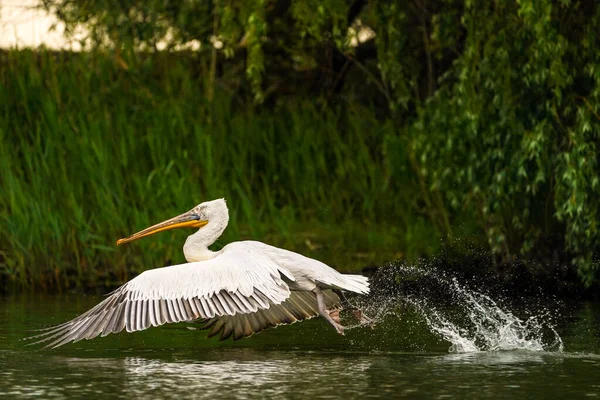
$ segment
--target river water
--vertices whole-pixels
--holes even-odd
[[[42,350],[23,341],[33,328],[64,321],[88,309],[103,298],[98,296],[24,296],[0,298],[0,398],[113,398],[117,396],[142,398],[343,398],[551,398],[600,397],[600,304],[579,302],[559,305],[551,303],[533,310],[522,300],[521,312],[499,305],[491,298],[451,283],[455,303],[446,309],[419,297],[372,300],[367,310],[378,320],[375,326],[350,328],[345,336],[338,336],[321,318],[269,330],[249,338],[235,342],[206,339],[204,332],[183,324],[152,329],[132,334],[124,333],[68,345],[55,350]]]

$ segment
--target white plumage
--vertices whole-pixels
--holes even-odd
[[[215,252],[208,249],[227,227],[228,211],[224,198],[200,204],[188,212],[139,232],[125,239],[118,240],[117,244],[128,242],[165,230],[182,227],[200,227],[198,231],[188,237],[184,246],[184,254],[188,263],[148,270],[123,285],[94,308],[66,323],[44,329],[42,333],[33,337],[40,342],[48,342],[47,347],[57,347],[67,343],[123,331],[131,332],[175,322],[205,320],[205,328],[210,329],[209,337],[221,333],[221,339],[249,336],[266,328],[298,321],[321,315],[342,335],[343,330],[336,311],[340,309],[344,291],[366,294],[369,290],[367,278],[359,275],[343,275],[323,263],[296,253],[253,241],[234,242]],[[359,313],[356,317],[364,321],[370,321]]]

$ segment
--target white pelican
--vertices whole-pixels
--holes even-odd
[[[129,242],[166,230],[183,227],[200,228],[186,239],[183,250],[187,263],[147,270],[114,291],[103,301],[90,310],[68,322],[44,329],[42,333],[33,337],[39,340],[35,343],[49,342],[46,347],[57,347],[67,343],[120,332],[124,329],[128,332],[138,331],[168,323],[185,321],[206,320],[205,328],[211,328],[209,336],[221,333],[221,340],[233,336],[235,340],[281,324],[287,324],[321,315],[342,335],[345,330],[339,320],[340,303],[346,304],[342,290],[363,294],[369,293],[368,279],[364,276],[341,274],[322,262],[256,241],[245,241],[230,243],[217,252],[208,250],[226,228],[230,216],[224,198],[200,204],[187,212],[117,241],[117,245]],[[356,309],[355,316],[363,322],[371,322]]]

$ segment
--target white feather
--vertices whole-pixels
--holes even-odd
[[[253,241],[233,242],[216,253],[207,248],[223,233],[228,221],[228,211],[224,200],[220,199],[200,204],[185,215],[192,213],[208,223],[187,239],[184,248],[184,254],[188,263],[145,271],[115,291],[105,300],[87,312],[66,323],[42,330],[41,334],[34,336],[40,342],[49,342],[48,347],[57,347],[69,342],[92,338],[122,331],[137,331],[169,322],[192,321],[198,319],[211,319],[214,332],[222,331],[222,336],[228,337],[233,334],[235,338],[246,336],[271,326],[317,316],[316,301],[311,292],[289,299],[291,291],[305,291],[339,289],[363,294],[369,291],[367,278],[359,275],[343,275],[323,263],[296,253]],[[334,307],[340,300],[335,294],[328,292],[326,299],[328,307]],[[245,314],[248,318],[233,318]]]

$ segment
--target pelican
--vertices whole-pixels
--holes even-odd
[[[230,216],[224,198],[199,204],[189,211],[117,241],[117,246],[163,231],[178,228],[200,228],[185,240],[183,251],[187,263],[147,270],[115,290],[103,301],[85,313],[65,323],[42,329],[42,333],[32,337],[37,339],[36,343],[46,343],[46,347],[56,348],[67,343],[123,331],[132,332],[171,323],[201,320],[205,322],[204,328],[210,329],[209,337],[220,334],[221,341],[233,336],[234,340],[249,336],[267,328],[321,316],[340,334],[345,334],[339,319],[339,310],[348,304],[343,291],[365,294],[369,292],[368,278],[360,275],[341,274],[324,263],[296,253],[255,241],[243,241],[230,243],[217,252],[209,249],[225,230]],[[362,322],[372,322],[355,308],[354,316]]]

